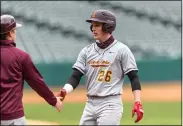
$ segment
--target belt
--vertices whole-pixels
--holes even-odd
[[[113,96],[118,96],[122,94],[114,94],[116,95],[111,95],[101,96],[89,95],[87,95],[87,97],[94,98],[103,98]]]

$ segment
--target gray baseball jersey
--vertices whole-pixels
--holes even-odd
[[[111,45],[104,49],[99,48],[96,43],[91,44],[82,49],[78,56],[73,68],[75,68],[82,72],[86,77],[86,81],[87,95],[92,96],[104,96],[122,94],[122,88],[124,80],[124,75],[133,70],[138,70],[135,59],[130,49],[124,44],[116,40],[111,44]]]

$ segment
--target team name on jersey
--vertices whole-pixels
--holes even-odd
[[[108,67],[110,64],[110,62],[106,60],[92,60],[88,61],[88,64],[93,67],[95,68],[98,67]]]

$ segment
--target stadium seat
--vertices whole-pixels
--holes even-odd
[[[24,15],[24,16],[29,23],[23,20],[24,26],[21,30],[18,31],[17,46],[30,53],[34,60],[34,61],[39,62],[43,61],[47,63],[53,62],[57,62],[68,61],[76,59],[78,54],[81,49],[90,43],[92,43],[87,40],[78,40],[73,36],[68,37],[62,33],[58,32],[54,32],[47,28],[40,28],[30,21],[35,19],[41,22],[47,21],[51,24],[55,25],[55,27],[60,24],[66,28],[70,27],[73,31],[85,33],[89,36],[91,36],[90,25],[84,21],[89,18],[91,14],[91,12],[97,9],[107,9],[115,13],[117,20],[116,30],[113,35],[120,41],[128,45],[132,48],[139,46],[142,52],[136,52],[135,56],[139,56],[139,58],[144,58],[142,53],[149,52],[149,50],[160,56],[165,54],[171,58],[176,58],[180,56],[181,48],[181,33],[176,30],[173,26],[169,26],[165,27],[162,23],[152,22],[146,18],[139,18],[133,15],[128,15],[124,13],[119,11],[115,11],[104,6],[103,8],[99,5],[95,4],[85,1],[42,1],[2,1],[2,10],[8,10],[20,15]],[[144,11],[151,15],[159,15],[160,17],[170,19],[179,23],[181,18],[180,6],[178,1],[149,1],[147,2],[143,1],[139,2],[131,1],[107,1],[113,5],[117,4],[127,8],[127,7],[131,7],[138,11]]]

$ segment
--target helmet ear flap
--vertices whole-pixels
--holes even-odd
[[[112,32],[110,28],[111,26],[108,24],[104,23],[102,28],[103,32],[109,33],[112,34]]]
[[[110,33],[112,33],[108,27],[109,27],[108,24],[104,23],[102,27],[102,31],[108,33],[112,34]],[[93,31],[92,29],[93,25],[90,25],[90,29],[93,33]]]
[[[102,27],[102,31],[105,32],[107,32],[106,26],[105,22]]]

